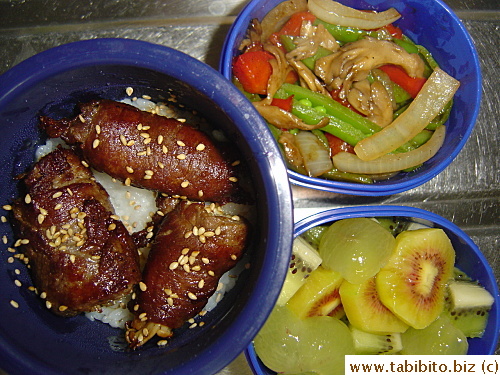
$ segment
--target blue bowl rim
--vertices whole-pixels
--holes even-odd
[[[139,40],[118,38],[98,38],[69,43],[48,49],[21,62],[0,76],[0,111],[20,92],[53,76],[69,70],[98,64],[107,65],[126,65],[154,70],[195,87],[203,94],[215,100],[221,109],[243,130],[251,133],[246,139],[251,150],[262,157],[254,158],[260,170],[267,171],[261,175],[266,189],[262,197],[273,210],[268,210],[269,233],[281,233],[281,236],[269,236],[266,242],[267,249],[273,250],[265,252],[262,269],[246,305],[228,329],[204,353],[199,353],[189,362],[175,369],[175,371],[204,374],[217,372],[227,365],[241,353],[258,331],[269,314],[278,296],[281,285],[285,277],[288,265],[281,260],[288,259],[291,250],[293,227],[291,188],[286,178],[287,172],[276,143],[259,114],[240,92],[216,70],[204,63],[180,51],[168,47]],[[41,374],[54,373],[50,365],[34,359],[21,358],[17,349],[9,345],[8,341],[0,336],[0,361],[6,371],[14,371],[25,366]],[[221,100],[216,94],[222,90],[231,94],[230,100]],[[79,54],[74,51],[84,51],[88,54]],[[241,124],[248,124],[247,129],[243,129]],[[198,76],[212,78],[200,80]],[[196,77],[189,72],[199,72]]]
[[[294,229],[294,237],[297,237],[313,227],[335,221],[348,218],[385,216],[408,217],[430,221],[451,231],[457,235],[457,237],[473,250],[486,270],[488,280],[496,280],[494,273],[487,260],[478,247],[468,235],[459,227],[455,224],[441,216],[426,210],[414,207],[391,205],[380,205],[378,206],[362,206],[334,208],[318,212],[302,219],[295,224]],[[245,351],[245,356],[248,363],[255,375],[266,375],[261,370],[262,365],[254,349],[253,343],[250,343]],[[500,298],[498,286],[496,282],[492,282],[492,293],[495,298],[495,302],[492,308],[494,314],[497,318],[496,329],[492,342],[498,343],[500,334],[499,330],[500,326]],[[496,348],[496,344],[491,347],[487,355],[494,355]]]
[[[465,145],[475,125],[479,112],[482,93],[482,76],[478,54],[471,36],[460,19],[448,5],[441,0],[432,0],[445,11],[458,26],[465,38],[464,43],[472,51],[473,67],[477,74],[474,84],[476,88],[475,93],[476,98],[470,123],[457,146],[449,156],[442,162],[430,170],[408,180],[396,183],[379,184],[375,183],[369,185],[322,179],[307,176],[292,170],[288,169],[289,178],[291,183],[298,186],[319,190],[343,194],[351,194],[365,196],[382,196],[400,193],[417,187],[432,179],[444,170],[456,157]],[[231,51],[237,40],[237,31],[247,29],[250,16],[260,5],[263,0],[251,0],[241,11],[230,28],[223,45],[219,66],[219,71],[228,79],[232,79],[232,66],[233,56]]]

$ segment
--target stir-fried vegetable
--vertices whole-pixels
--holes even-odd
[[[265,16],[261,24],[256,20],[252,20],[247,39],[241,45],[242,54],[236,58],[233,68],[236,84],[243,89],[270,126],[276,138],[281,145],[290,168],[313,177],[371,184],[376,180],[388,178],[400,171],[412,171],[434,155],[444,142],[445,130],[443,124],[447,121],[459,82],[442,70],[427,49],[414,43],[400,28],[393,24],[401,15],[394,8],[378,12],[353,9],[332,0],[288,0],[281,3]]]
[[[423,130],[432,119],[436,117],[451,99],[459,86],[459,82],[437,67],[429,78],[419,94],[406,110],[395,120],[391,124],[372,136],[365,139],[357,143],[355,147],[355,151],[358,157],[363,160],[373,160],[391,152],[410,140]]]

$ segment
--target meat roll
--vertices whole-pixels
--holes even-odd
[[[24,176],[23,183],[27,193],[25,197],[14,202],[13,211],[15,220],[14,227],[22,244],[21,250],[28,257],[33,281],[39,294],[46,299],[46,306],[57,314],[64,316],[72,316],[81,312],[95,310],[101,305],[130,293],[141,277],[137,250],[130,235],[122,223],[114,218],[113,210],[106,191],[94,180],[90,170],[83,166],[78,156],[71,150],[59,148],[40,160],[29,173]]]
[[[88,163],[94,168],[128,184],[168,194],[186,197],[191,200],[221,202],[238,200],[240,190],[234,166],[239,163],[225,156],[205,133],[188,124],[173,119],[143,111],[127,104],[106,100],[100,100],[80,105],[81,114],[72,119],[55,120],[47,117],[41,117],[41,126],[50,137],[60,137],[70,144],[77,146]]]
[[[157,333],[160,337],[170,337],[172,330],[181,326],[189,319],[194,317],[201,311],[215,291],[221,276],[235,265],[241,257],[247,244],[249,227],[243,218],[221,216],[213,212],[210,207],[202,203],[194,203],[182,201],[165,217],[153,242],[143,274],[143,278],[135,300],[132,300],[131,306],[136,318],[129,325],[127,338],[132,348],[137,348]]]

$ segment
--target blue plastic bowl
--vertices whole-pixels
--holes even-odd
[[[258,224],[255,229],[251,268],[241,275],[236,285],[204,319],[205,325],[194,329],[181,329],[166,347],[160,348],[153,344],[133,352],[123,350],[123,332],[99,322],[92,322],[83,316],[65,319],[51,314],[42,304],[40,299],[26,289],[30,282],[24,265],[16,260],[13,264],[8,263],[7,245],[1,244],[2,261],[0,265],[0,367],[10,374],[86,374],[212,374],[226,366],[244,350],[266,319],[276,300],[287,270],[293,234],[292,202],[286,170],[277,147],[264,122],[248,101],[220,73],[199,61],[180,52],[161,46],[139,41],[120,39],[97,39],[68,44],[45,51],[17,65],[0,77],[0,170],[0,207],[18,195],[13,177],[23,172],[33,163],[35,146],[44,142],[37,126],[37,118],[41,114],[59,117],[70,115],[78,102],[96,98],[122,99],[128,85],[134,88],[134,95],[148,94],[154,100],[173,91],[178,100],[224,130],[240,149],[249,166],[258,204]],[[12,239],[9,224],[0,223],[1,233]],[[9,304],[10,300],[17,301],[20,306],[17,310]],[[24,282],[21,288],[14,285],[14,278]],[[15,274],[16,267],[22,271],[20,276]]]
[[[306,176],[291,170],[288,171],[291,182],[299,186],[345,194],[373,196],[391,195],[412,189],[430,180],[446,168],[454,159],[465,144],[474,126],[479,111],[481,95],[481,75],[478,57],[472,40],[462,23],[449,7],[439,0],[347,0],[342,3],[355,8],[362,9],[384,10],[394,6],[403,16],[395,22],[413,41],[426,47],[445,71],[460,81],[461,85],[455,96],[454,106],[447,124],[447,136],[444,144],[437,154],[417,170],[409,173],[400,173],[389,180],[377,182],[371,185],[326,180]],[[236,18],[225,40],[219,65],[219,69],[225,77],[232,79],[232,64],[234,57],[239,54],[238,47],[244,38],[251,20],[256,18],[260,20],[272,9],[284,0],[251,0]]]
[[[456,266],[473,278],[478,281],[495,297],[495,301],[490,312],[488,323],[483,337],[469,339],[468,355],[489,355],[494,354],[499,340],[500,318],[500,297],[498,287],[494,273],[483,254],[469,236],[453,223],[438,215],[422,209],[400,206],[361,206],[326,210],[302,219],[295,226],[294,235],[298,236],[314,227],[331,223],[342,219],[364,217],[402,217],[414,222],[443,229],[451,240],[456,253]],[[260,360],[256,354],[253,345],[251,343],[245,352],[246,357],[255,375],[272,375],[276,373],[268,369]]]

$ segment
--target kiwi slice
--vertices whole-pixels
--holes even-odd
[[[339,290],[343,307],[346,315],[351,325],[361,330],[372,333],[381,334],[386,334],[394,332],[404,332],[408,327],[408,325],[395,316],[380,300],[377,290],[375,276],[362,283],[354,284],[344,280]]]
[[[342,276],[337,272],[320,267],[312,272],[305,282],[295,294],[291,298],[287,304],[289,309],[302,319],[314,316],[332,316],[338,318],[344,317],[344,311],[342,307],[339,291],[340,286],[343,280]]]
[[[353,339],[355,354],[366,355],[395,354],[402,350],[401,333],[392,333],[383,335],[366,332],[358,329],[351,325],[349,326]]]
[[[468,348],[468,344],[467,339],[463,333],[451,323],[447,316],[443,314],[425,328],[421,329],[415,329],[410,327],[405,333],[401,334],[403,348],[400,354],[409,355],[463,355],[467,354]]]
[[[463,332],[466,337],[482,337],[488,321],[489,312],[494,301],[494,297],[483,287],[475,283],[467,281],[454,281],[449,284],[447,301],[445,311],[452,324]]]
[[[376,278],[376,287],[382,303],[403,321],[412,327],[419,329],[425,328],[435,320],[443,312],[446,286],[449,281],[453,276],[455,256],[455,252],[450,240],[443,230],[436,228],[428,228],[402,232],[396,238],[396,249],[385,266],[381,269]]]
[[[283,286],[277,301],[277,305],[281,306],[285,305],[288,301],[304,283],[311,273],[313,271],[321,264],[322,260],[319,254],[307,241],[300,237],[296,237],[293,244],[292,254],[287,275]]]

